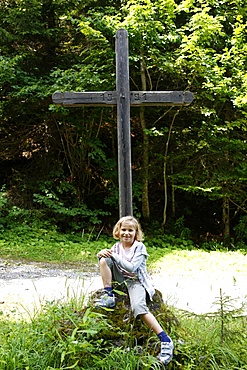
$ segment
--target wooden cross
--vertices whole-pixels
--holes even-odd
[[[54,104],[68,107],[91,106],[117,106],[117,121],[118,143],[118,168],[119,190],[119,213],[120,217],[133,214],[132,203],[132,181],[131,158],[130,111],[130,106],[188,106],[193,100],[193,94],[188,91],[130,91],[129,82],[129,67],[128,34],[125,29],[119,29],[116,34],[116,42],[115,46],[116,56],[116,91],[88,92],[55,92],[52,97]]]

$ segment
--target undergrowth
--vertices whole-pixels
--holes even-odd
[[[64,234],[60,233],[54,228],[35,227],[26,225],[22,225],[11,229],[7,229],[0,232],[0,257],[7,259],[23,259],[31,261],[41,261],[59,263],[80,263],[84,261],[93,261],[97,252],[103,248],[109,248],[109,240],[103,238],[99,239],[98,237],[91,234],[85,234],[81,233],[73,234]]]
[[[0,370],[19,370],[23,369],[42,370],[83,369],[120,370],[165,369],[159,363],[156,358],[150,355],[148,346],[129,346],[131,333],[125,333],[126,343],[118,346],[103,336],[110,324],[107,319],[108,313],[102,314],[89,307],[83,307],[83,298],[79,302],[74,299],[63,305],[47,303],[41,312],[35,314],[30,321],[21,320],[14,322],[2,318],[0,328]],[[169,366],[169,370],[220,370],[242,370],[247,369],[247,362],[246,335],[247,323],[246,318],[240,310],[228,310],[230,298],[220,296],[218,304],[219,310],[212,315],[196,315],[181,311],[175,311],[181,325],[171,332],[175,343],[174,359]],[[115,328],[116,336],[119,329]]]
[[[87,233],[71,233],[65,234],[58,232],[56,228],[45,227],[45,225],[31,225],[23,224],[10,228],[0,229],[0,257],[6,259],[22,259],[32,261],[39,261],[59,263],[73,263],[90,262],[95,261],[95,257],[98,251],[104,248],[110,248],[116,242],[111,236],[101,235],[101,233],[95,233],[94,231]],[[192,241],[188,241],[174,237],[170,235],[165,235],[161,237],[150,238],[144,241],[150,253],[151,259],[156,260],[168,252],[179,249],[193,249],[193,245]]]
[[[116,241],[109,235],[102,235],[101,230],[97,233],[93,227],[89,233],[83,232],[69,233],[65,234],[58,231],[57,228],[41,223],[34,222],[30,224],[15,224],[8,228],[0,228],[0,258],[8,260],[16,260],[52,263],[67,265],[74,265],[79,267],[83,264],[88,263],[97,263],[96,253],[104,248],[111,248]],[[168,255],[170,256],[179,253],[187,253],[190,259],[193,253],[197,254],[204,253],[227,253],[228,251],[222,249],[220,244],[215,244],[211,250],[199,248],[189,239],[179,238],[172,235],[162,234],[154,236],[147,236],[144,241],[149,254],[148,266],[155,267],[158,262]],[[229,252],[244,255],[246,254],[246,249],[243,249]]]

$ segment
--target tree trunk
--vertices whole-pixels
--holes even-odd
[[[144,107],[140,107],[140,119],[143,135],[143,152],[142,175],[142,214],[145,221],[148,221],[150,217],[149,196],[149,190],[148,192],[149,182],[149,138],[145,131],[146,127],[145,114],[145,109]],[[146,80],[145,69],[143,60],[142,60],[140,65],[141,79],[142,90],[146,92]]]
[[[164,182],[164,203],[163,218],[162,227],[164,228],[166,223],[167,215],[168,193],[167,195],[167,168],[168,152],[171,135],[174,122],[176,117],[179,112],[179,110],[177,110],[173,117],[172,121],[170,125],[166,143],[165,147],[164,160],[163,174]]]
[[[171,181],[172,181],[171,187],[172,185],[172,217],[175,218],[176,211],[175,202],[175,189],[174,182],[173,177]],[[171,162],[171,175],[173,175],[173,165]]]
[[[229,198],[225,197],[224,196],[223,200],[222,221],[224,229],[223,230],[223,246],[225,247],[229,247],[230,243],[230,209]]]

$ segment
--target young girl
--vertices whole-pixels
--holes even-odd
[[[130,300],[131,308],[135,318],[138,316],[144,321],[149,328],[151,328],[158,337],[161,343],[161,350],[158,357],[161,362],[166,365],[172,360],[174,346],[171,339],[163,330],[156,319],[147,307],[146,298],[147,293],[152,301],[155,290],[150,281],[146,268],[146,260],[148,256],[145,245],[141,242],[142,238],[142,231],[139,223],[133,216],[125,216],[120,219],[114,227],[113,232],[113,237],[121,240],[110,249],[103,249],[97,255],[99,259],[100,271],[104,287],[105,293],[101,298],[97,305],[104,307],[115,307],[115,297],[113,293],[112,282],[113,280],[120,283],[125,282],[127,287]]]

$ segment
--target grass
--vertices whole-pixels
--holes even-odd
[[[0,257],[6,259],[58,263],[70,263],[79,264],[82,262],[95,262],[97,252],[104,248],[110,248],[115,241],[112,237],[100,237],[99,235],[87,234],[61,234],[54,229],[50,229],[42,227],[39,228],[26,225],[21,225],[11,229],[0,231]],[[217,269],[229,271],[230,267],[233,271],[241,272],[245,273],[247,266],[247,255],[237,250],[232,252],[220,251],[204,251],[196,248],[188,241],[164,236],[163,238],[152,238],[145,241],[150,256],[148,260],[149,267],[158,268],[167,259],[166,269],[179,270],[184,264],[186,258],[186,271],[205,270],[211,271]]]
[[[126,334],[126,345],[114,346],[108,339],[103,340],[101,332],[108,326],[107,316],[95,312],[89,308],[84,309],[82,300],[76,302],[76,298],[64,304],[49,304],[29,322],[23,320],[16,322],[2,319],[0,329],[0,370],[18,370],[22,369],[43,370],[82,369],[87,370],[92,369],[113,370],[117,369],[132,370],[144,369],[148,370],[164,369],[153,356],[149,354],[148,348],[135,346],[131,348],[127,347],[130,342]],[[246,318],[226,311],[223,321],[225,329],[222,337],[222,317],[219,309],[219,315],[212,317],[205,315],[196,316],[185,312],[175,311],[181,325],[172,333],[176,346],[173,360],[169,367],[170,370],[189,370],[193,369],[200,370],[242,370],[247,369],[247,351],[246,347],[247,333],[247,325]]]
[[[0,254],[1,258],[5,259],[33,261],[57,263],[80,263],[83,261],[90,262],[95,261],[96,253],[103,248],[110,247],[109,240],[98,239],[94,240],[92,235],[64,234],[58,233],[55,229],[33,228],[26,225],[9,230],[2,231],[0,234]]]
[[[224,323],[227,327],[224,336],[221,335],[221,327],[220,316],[210,317],[206,315],[196,316],[185,314],[181,319],[183,326],[186,331],[186,339],[178,349],[177,359],[174,369],[198,369],[202,370],[210,369],[214,370],[219,369],[230,370],[235,369],[242,370],[247,368],[247,352],[245,344],[246,342],[246,319],[240,316],[236,318],[230,312],[224,319]]]
[[[154,356],[149,354],[148,348],[142,348],[138,347],[128,348],[127,345],[130,341],[126,338],[126,345],[116,346],[101,337],[102,329],[108,326],[107,316],[98,315],[90,309],[85,310],[83,296],[75,297],[62,304],[56,303],[47,303],[41,311],[37,312],[27,320],[25,318],[17,320],[2,317],[0,328],[0,370],[26,370],[95,369],[110,370],[120,369],[125,370],[162,369]],[[171,334],[176,343],[174,358],[168,370],[247,370],[247,319],[242,309],[235,309],[233,300],[222,293],[218,299],[217,305],[218,309],[213,315],[206,314],[197,315],[181,310],[175,310],[181,326],[173,329]],[[42,261],[55,263],[79,265],[82,261],[96,263],[96,252],[105,247],[110,247],[113,242],[112,238],[98,238],[91,235],[61,235],[55,230],[23,228],[2,231],[0,238],[0,257],[6,259],[32,261]],[[158,246],[149,241],[148,245],[149,259],[149,269],[156,271],[163,268],[168,275],[176,271],[181,274],[193,275],[200,274],[215,274],[219,271],[235,278],[247,275],[247,256],[240,251],[209,251],[197,250],[188,243],[188,248],[184,249],[185,245],[176,247],[167,245],[164,249],[161,240]]]
[[[155,251],[153,256],[151,250],[151,257],[150,266],[156,269],[163,268],[169,273],[174,271],[186,271],[186,275],[193,275],[197,272],[202,272],[214,274],[219,272],[229,274],[242,274],[247,275],[247,256],[240,251],[206,251],[197,249],[189,250],[168,250],[165,253],[157,258]],[[184,264],[186,260],[186,270]],[[160,254],[163,251],[159,251]]]

